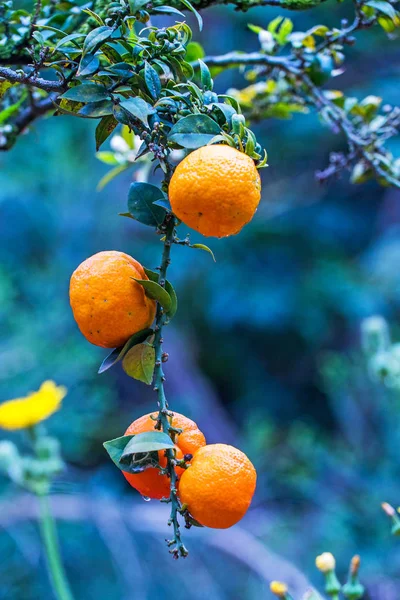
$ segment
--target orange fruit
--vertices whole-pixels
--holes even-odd
[[[160,499],[164,497],[169,497],[170,493],[170,478],[166,475],[160,475],[158,468],[149,468],[140,473],[134,474],[123,472],[125,477],[132,487],[138,490],[143,496],[156,499]],[[185,416],[175,412],[170,424],[175,428],[182,429],[182,433],[176,436],[175,442],[176,456],[179,459],[188,454],[194,455],[197,450],[206,444],[205,438],[203,434],[198,428],[197,424]],[[126,431],[125,435],[136,434],[154,430],[158,413],[154,412],[143,416],[133,422]],[[158,452],[160,466],[166,467],[167,461],[164,450]],[[184,469],[177,467],[176,472],[179,478],[184,473]]]
[[[250,505],[256,487],[256,472],[254,466],[243,452],[229,445],[221,444],[212,444],[199,449],[194,456],[191,465],[182,475],[179,488],[179,496],[182,503],[187,505],[189,513],[201,524],[208,527],[224,529],[230,527],[239,521],[246,513]]]
[[[107,348],[114,348],[122,345],[134,334],[150,326],[154,319],[156,311],[156,302],[145,295],[144,288],[132,278],[148,279],[141,264],[130,256],[124,253],[116,251],[103,251],[92,256],[80,264],[72,275],[70,283],[70,301],[74,317],[82,333],[92,344]]]
[[[223,237],[238,233],[252,218],[260,201],[261,191],[261,180],[254,162],[249,156],[227,145],[212,145],[202,147],[194,151],[181,161],[177,167],[172,177],[169,188],[169,196],[172,209],[176,216],[188,226],[206,236]]]

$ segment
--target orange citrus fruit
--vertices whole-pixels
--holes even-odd
[[[154,319],[156,311],[156,302],[147,297],[143,287],[133,279],[148,279],[141,264],[130,256],[124,253],[116,251],[103,251],[92,256],[80,264],[71,277],[70,286],[70,301],[74,317],[83,335],[92,343],[98,346],[109,348],[121,346],[134,334],[150,326]]]
[[[123,472],[125,477],[132,487],[138,490],[143,496],[155,499],[159,499],[170,496],[170,480],[168,476],[160,474],[159,469],[150,467],[140,473],[134,474]],[[176,458],[180,459],[189,454],[194,455],[197,450],[206,444],[205,438],[203,434],[198,428],[197,424],[185,416],[175,412],[170,422],[171,426],[178,429],[182,429],[182,433],[176,436],[175,442]],[[158,413],[151,413],[143,416],[133,422],[126,431],[125,435],[136,434],[154,430]],[[164,468],[167,463],[165,451],[161,450],[158,454],[160,466]],[[184,469],[177,467],[176,472],[179,478],[184,473]]]
[[[188,226],[206,236],[221,237],[237,234],[252,218],[260,201],[261,189],[261,180],[254,162],[249,156],[227,145],[211,145],[202,147],[194,151],[181,161],[177,167],[172,177],[169,188],[169,196],[172,209],[176,216]]]
[[[200,524],[212,528],[228,528],[238,522],[246,513],[250,505],[256,487],[256,472],[254,466],[243,452],[229,445],[221,444],[211,444],[199,449],[194,456],[191,464],[181,477],[179,489],[179,495],[181,502],[187,506],[189,512]]]

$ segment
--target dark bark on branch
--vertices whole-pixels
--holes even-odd
[[[7,67],[0,67],[0,77],[12,83],[17,83],[26,84],[27,86],[34,87],[50,92],[57,92],[61,93],[66,90],[67,86],[64,82],[47,80],[37,77],[36,73],[29,74],[25,73],[19,73]]]

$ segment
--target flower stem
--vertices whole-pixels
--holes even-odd
[[[48,567],[55,594],[58,600],[73,600],[73,599],[61,560],[59,549],[55,522],[51,513],[48,497],[47,495],[42,495],[38,497],[40,508],[40,528],[45,549]]]
[[[164,325],[167,324],[168,316],[159,303],[157,309],[154,341],[155,355],[154,389],[157,393],[158,397],[159,412],[156,427],[163,430],[166,434],[172,434],[176,433],[170,422],[170,418],[172,415],[168,409],[168,402],[165,394],[164,385],[165,378],[163,370],[163,350],[162,346],[163,342],[162,334]],[[167,465],[167,472],[170,479],[170,496],[168,501],[171,505],[170,517],[168,523],[173,526],[174,534],[173,538],[167,542],[171,548],[171,552],[175,558],[183,557],[187,556],[188,552],[181,540],[178,516],[180,505],[176,487],[177,479],[175,468],[175,453],[173,449],[166,449]],[[172,215],[168,215],[165,222],[164,228],[165,236],[161,264],[159,270],[159,275],[158,282],[163,288],[165,285],[167,269],[170,263],[170,252],[175,233],[175,217]]]

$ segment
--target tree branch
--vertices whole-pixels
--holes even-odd
[[[228,67],[253,66],[260,65],[270,67],[272,68],[277,67],[287,72],[289,72],[295,75],[301,73],[299,67],[301,63],[298,59],[293,60],[289,57],[282,57],[259,53],[255,52],[251,53],[245,53],[231,52],[224,55],[216,56],[207,56],[202,59],[208,66],[223,66]],[[194,68],[198,67],[198,61],[191,63]]]
[[[302,86],[309,95],[309,104],[319,112],[324,109],[328,110],[330,119],[335,124],[335,132],[341,131],[345,135],[352,157],[362,159],[375,174],[377,178],[382,178],[395,187],[400,188],[400,179],[381,167],[377,155],[376,140],[367,133],[363,132],[348,116],[345,112],[333,102],[312,82],[300,60],[290,55],[282,57],[259,53],[252,53],[244,54],[232,52],[225,55],[217,56],[207,56],[202,60],[209,66],[238,67],[243,66],[264,66],[271,70],[275,68],[293,76],[297,82],[296,88]],[[335,173],[340,171],[340,162],[328,169],[327,173]],[[357,28],[354,24],[350,27],[352,31]],[[195,62],[191,65],[197,67],[199,63]],[[334,43],[331,39],[330,44]],[[322,179],[320,174],[318,178]]]
[[[19,83],[38,88],[48,92],[55,92],[62,93],[68,88],[65,82],[47,80],[37,77],[36,73],[32,73],[30,74],[21,72],[21,73],[15,71],[7,67],[0,67],[0,77],[12,83]]]

